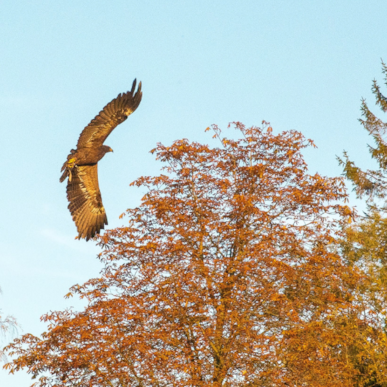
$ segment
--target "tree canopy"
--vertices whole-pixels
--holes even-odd
[[[37,381],[37,386],[241,386],[353,386],[353,378],[360,372],[349,359],[353,345],[353,332],[358,328],[357,307],[353,302],[353,295],[362,284],[363,278],[355,265],[348,265],[335,247],[343,236],[342,229],[356,215],[345,203],[347,196],[343,179],[309,174],[301,150],[314,144],[295,130],[274,135],[270,126],[247,128],[240,123],[234,123],[242,138],[236,140],[224,138],[218,127],[212,126],[220,146],[214,147],[182,139],[169,146],[159,145],[152,151],[164,165],[164,174],[154,177],[141,177],[131,184],[147,191],[138,207],[126,210],[127,225],[107,232],[98,238],[102,251],[98,257],[105,264],[100,276],[73,287],[67,296],[79,296],[88,300],[87,308],[78,312],[71,310],[52,312],[44,316],[49,328],[41,337],[26,334],[9,345],[6,350],[15,358],[5,366],[12,372],[25,368]]]
[[[363,279],[361,284],[353,295],[352,304],[357,306],[356,313],[352,310],[347,323],[354,326],[353,335],[353,344],[349,347],[350,359],[358,372],[354,386],[369,387],[383,387],[387,385],[387,327],[386,323],[387,307],[387,267],[386,263],[387,219],[381,216],[380,212],[374,210],[367,215],[345,229],[346,234],[342,242],[342,252],[348,263],[361,269],[363,274]]]
[[[344,174],[353,184],[358,198],[365,198],[368,206],[367,213],[360,217],[356,223],[348,225],[344,228],[345,234],[341,246],[341,251],[348,264],[360,268],[365,279],[354,295],[353,304],[357,306],[356,322],[357,329],[353,331],[354,343],[350,350],[351,360],[358,371],[355,386],[372,386],[376,387],[387,386],[387,326],[386,322],[387,308],[387,264],[386,257],[387,225],[386,213],[387,181],[387,144],[385,140],[387,125],[372,112],[363,98],[361,106],[362,117],[359,121],[366,130],[372,137],[376,145],[368,146],[370,154],[376,162],[376,169],[365,171],[355,165],[344,151],[344,160],[339,158],[339,163],[344,167]],[[387,99],[382,93],[379,85],[375,79],[371,85],[376,104],[383,112],[387,112]],[[387,67],[382,61],[382,70],[387,84]]]
[[[371,156],[377,163],[379,169],[364,171],[360,168],[356,166],[354,162],[350,160],[347,152],[344,152],[344,160],[338,158],[339,162],[344,167],[344,175],[354,184],[356,193],[359,198],[365,197],[369,203],[375,204],[375,199],[385,199],[387,196],[387,143],[384,138],[387,130],[387,124],[377,117],[369,108],[364,98],[361,105],[362,117],[359,121],[371,136],[375,142],[376,146],[368,146]],[[387,111],[387,99],[382,93],[379,85],[375,79],[372,86],[372,91],[375,97],[376,104],[385,114]],[[387,68],[386,64],[382,62],[382,71],[385,77],[385,82],[387,86]]]

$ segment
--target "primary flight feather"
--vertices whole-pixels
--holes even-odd
[[[67,188],[67,196],[69,203],[69,208],[78,231],[78,237],[88,240],[93,237],[108,224],[105,210],[103,205],[98,182],[98,177],[97,164],[107,152],[112,152],[111,148],[103,144],[106,139],[116,126],[126,120],[128,116],[136,110],[142,100],[141,81],[136,91],[136,80],[134,80],[131,91],[119,95],[104,107],[102,111],[85,127],[79,137],[76,150],[72,149],[61,169],[62,175],[59,182],[63,182],[68,177]]]

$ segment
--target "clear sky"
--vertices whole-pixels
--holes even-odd
[[[370,91],[372,78],[383,83],[380,58],[387,60],[387,1],[360,0],[281,0],[163,0],[111,0],[107,1],[43,0],[0,0],[0,128],[1,133],[0,170],[1,225],[0,230],[0,307],[4,314],[11,314],[16,317],[24,333],[40,334],[45,328],[39,317],[47,311],[82,305],[76,300],[63,298],[70,286],[96,276],[100,270],[95,243],[75,240],[76,230],[68,211],[64,184],[59,183],[60,169],[70,149],[74,147],[80,132],[108,101],[129,89],[135,77],[143,82],[143,100],[138,110],[113,132],[106,143],[114,149],[99,164],[100,185],[111,228],[125,223],[117,217],[128,208],[136,206],[144,192],[128,185],[138,176],[159,174],[160,165],[149,152],[158,141],[167,144],[179,138],[210,142],[210,135],[203,130],[214,122],[226,130],[227,122],[238,120],[248,125],[259,125],[263,119],[272,123],[275,132],[297,129],[316,142],[318,148],[305,153],[311,171],[337,177],[341,172],[335,159],[345,148],[362,167],[371,166],[366,149],[369,139],[357,121],[360,115],[360,99],[365,96],[374,110],[374,100]],[[22,373],[12,376],[0,370],[0,387],[30,386],[30,377]]]

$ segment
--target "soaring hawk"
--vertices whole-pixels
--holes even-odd
[[[103,205],[98,182],[97,164],[104,156],[108,152],[114,151],[109,146],[103,145],[104,141],[114,129],[118,125],[127,119],[128,116],[136,110],[142,100],[141,81],[136,91],[136,78],[133,83],[131,91],[119,95],[104,107],[102,111],[85,127],[79,137],[76,150],[72,149],[61,169],[62,175],[59,182],[63,182],[68,176],[67,191],[67,196],[69,203],[68,207],[70,211],[77,228],[79,238],[84,238],[88,240],[93,237],[108,224],[106,213]]]

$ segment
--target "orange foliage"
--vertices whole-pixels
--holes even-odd
[[[301,153],[302,149],[313,143],[294,131],[274,135],[266,122],[263,129],[234,123],[243,136],[238,140],[222,138],[218,126],[212,128],[221,145],[216,148],[182,139],[167,147],[160,144],[153,151],[165,165],[165,175],[138,178],[132,185],[148,188],[140,207],[127,210],[128,226],[108,231],[98,239],[103,251],[99,257],[105,265],[100,277],[73,287],[70,294],[87,298],[88,306],[81,312],[53,312],[43,317],[50,327],[41,338],[25,335],[8,346],[8,352],[18,357],[6,366],[12,373],[24,367],[35,377],[39,377],[38,386],[346,386],[350,386],[354,372],[346,350],[352,339],[342,324],[351,309],[351,293],[360,279],[357,273],[344,263],[334,247],[342,228],[354,215],[351,209],[340,203],[347,198],[343,179],[309,175]]]

